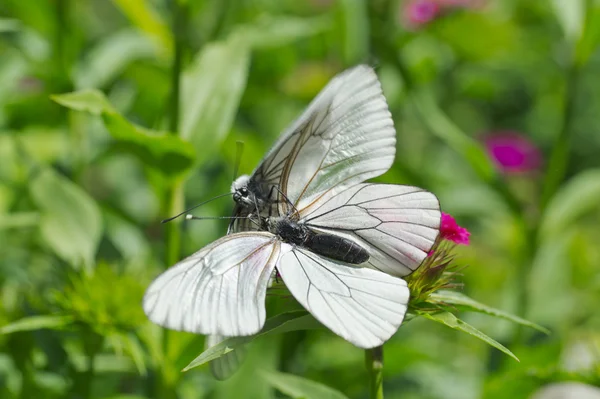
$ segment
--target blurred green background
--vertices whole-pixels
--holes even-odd
[[[362,62],[377,68],[398,132],[396,165],[378,181],[418,185],[437,194],[444,209],[471,231],[471,246],[457,248],[464,292],[477,300],[527,318],[552,330],[548,336],[482,315],[463,314],[459,316],[508,347],[521,359],[517,362],[472,337],[420,318],[407,322],[385,346],[384,383],[386,398],[527,398],[543,386],[566,381],[600,385],[600,245],[600,123],[600,56],[596,50],[600,35],[600,2],[596,0],[308,0],[1,0],[0,7],[0,398],[257,398],[326,396],[291,391],[256,375],[257,370],[278,370],[322,383],[352,398],[368,398],[368,379],[362,352],[326,330],[292,332],[254,341],[242,369],[225,383],[214,380],[207,366],[180,372],[204,348],[204,337],[172,332],[164,339],[160,328],[147,322],[140,305],[145,288],[162,269],[226,233],[227,221],[212,220],[162,225],[158,222],[182,209],[230,190],[238,140],[245,143],[239,172],[250,173],[286,125],[296,117],[334,74]],[[199,208],[197,216],[224,216],[232,210],[231,200],[224,198]],[[494,137],[509,140],[498,148]]]

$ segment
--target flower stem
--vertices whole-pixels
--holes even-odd
[[[187,19],[188,9],[181,1],[175,0],[173,4],[172,16],[172,32],[174,43],[174,51],[171,72],[171,92],[168,110],[169,131],[174,135],[178,134],[180,118],[180,95],[181,79],[185,46],[185,34],[187,30]],[[179,261],[181,249],[181,227],[177,220],[165,225],[166,244],[165,253],[165,269]],[[183,190],[185,181],[181,178],[173,181],[166,191],[165,196],[165,215],[173,215],[178,214],[184,209]],[[176,398],[174,384],[168,376],[168,369],[163,369],[158,380],[158,390],[160,398]],[[167,360],[169,351],[169,330],[163,330],[162,342],[163,356]]]
[[[544,210],[560,185],[566,174],[567,170],[570,147],[570,141],[571,125],[574,118],[575,104],[577,96],[577,83],[579,79],[579,66],[571,64],[566,71],[565,82],[565,93],[563,117],[560,131],[551,153],[547,168],[547,173],[544,178],[541,203],[542,210]]]
[[[187,7],[183,6],[180,2],[175,1],[173,7],[173,13],[172,30],[174,42],[174,51],[173,62],[171,72],[171,90],[169,112],[169,131],[173,134],[178,134],[180,115],[180,92],[182,68],[184,48],[184,40],[187,23]],[[166,249],[165,268],[173,265],[179,258],[181,246],[180,242],[181,236],[180,225],[176,222],[166,223]],[[183,209],[183,181],[177,180],[167,189],[166,198],[166,215],[172,215],[180,213]]]
[[[365,363],[369,376],[370,384],[369,393],[370,391],[369,398],[374,399],[384,399],[383,388],[383,346],[379,346],[372,349],[365,350]]]

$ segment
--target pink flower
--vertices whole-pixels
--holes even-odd
[[[442,238],[447,240],[452,241],[457,244],[469,245],[469,239],[470,233],[467,229],[462,227],[457,224],[454,218],[450,215],[442,212],[442,216],[440,228],[440,233]]]
[[[481,7],[485,4],[485,0],[437,0],[439,4],[443,7],[448,8],[474,8]]]
[[[417,26],[426,24],[434,19],[438,16],[440,9],[437,1],[431,0],[412,0],[406,5],[404,10],[404,14],[410,24]]]
[[[525,137],[516,132],[508,131],[502,131],[493,134],[485,138],[485,144],[488,152],[499,168],[501,170],[506,173],[519,173],[531,171],[540,168],[542,161],[542,157],[538,148],[530,141]]]

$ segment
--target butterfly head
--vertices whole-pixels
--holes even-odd
[[[231,191],[233,195],[233,198],[236,203],[250,205],[254,204],[254,197],[250,190],[249,191],[248,185],[250,178],[248,175],[242,175],[236,179],[233,183],[231,187]]]

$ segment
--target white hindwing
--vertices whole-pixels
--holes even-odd
[[[280,188],[297,208],[303,208],[328,191],[335,193],[367,179],[381,175],[389,169],[393,162],[395,154],[395,131],[389,110],[379,82],[373,69],[363,64],[335,76],[312,102],[307,109],[284,133],[253,174],[252,179],[268,190],[275,184]],[[279,198],[281,215],[286,213],[288,204],[283,198]]]
[[[338,335],[360,348],[370,348],[381,345],[395,333],[402,322],[406,311],[409,298],[409,290],[404,280],[370,269],[346,265],[320,256],[307,250],[287,244],[282,244],[281,256],[277,268],[285,284],[294,297],[319,321]]]
[[[301,220],[313,230],[325,232],[350,238],[368,250],[371,259],[364,265],[393,275],[402,276],[410,274],[420,265],[431,249],[438,235],[440,225],[441,215],[438,199],[433,194],[418,188],[409,186],[376,184],[361,184],[350,188],[339,194],[328,198],[316,204],[308,211],[301,211]]]
[[[171,329],[196,333],[229,336],[244,336],[256,333],[262,328],[266,317],[265,304],[265,296],[270,277],[279,256],[280,244],[273,234],[263,232],[231,234],[220,239],[173,266],[155,279],[146,292],[143,303],[144,312],[152,322]]]

